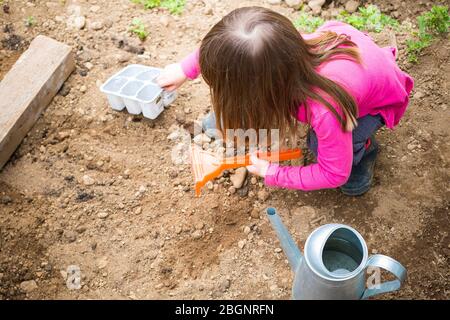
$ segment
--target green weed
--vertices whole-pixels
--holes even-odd
[[[160,7],[167,9],[171,14],[180,14],[183,12],[186,2],[186,0],[130,0],[134,3],[141,4],[147,9],[151,9],[155,8]]]
[[[36,20],[35,19],[33,16],[28,16],[25,20],[25,26],[29,28],[34,26],[36,24]]]
[[[418,63],[418,57],[423,50],[429,46],[430,46],[436,36],[442,35],[447,33],[450,26],[450,20],[447,6],[433,6],[429,12],[424,13],[417,18],[418,32],[413,33],[414,39],[408,39],[406,43],[407,56],[409,61],[413,63]]]
[[[399,24],[397,20],[390,17],[382,13],[376,5],[370,5],[366,7],[360,7],[358,12],[350,15],[348,12],[344,11],[340,13],[338,19],[347,23],[351,25],[359,30],[371,31],[376,32],[381,32],[386,26],[397,27]]]
[[[141,41],[144,41],[147,37],[149,34],[150,33],[146,31],[146,28],[144,24],[140,19],[137,18],[133,19],[133,20],[131,25],[129,31],[138,36]]]
[[[294,25],[296,28],[308,33],[312,33],[313,32],[325,22],[322,18],[318,17],[314,17],[304,12],[302,12],[298,18],[294,21]]]

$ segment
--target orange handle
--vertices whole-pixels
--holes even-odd
[[[282,161],[290,160],[299,158],[303,155],[300,149],[292,149],[279,152],[258,152],[258,157],[269,162]],[[250,155],[248,154],[244,156],[238,156],[226,158],[223,162],[222,169],[225,170],[229,169],[233,169],[246,166],[251,165]]]

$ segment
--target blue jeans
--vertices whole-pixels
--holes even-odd
[[[364,155],[366,150],[366,145],[369,138],[380,128],[384,125],[384,119],[379,115],[371,116],[373,115],[368,115],[358,119],[358,126],[352,131],[353,137],[353,166],[356,166],[360,162]],[[308,134],[307,139],[307,144],[312,153],[317,157],[318,141],[315,132],[311,129]]]

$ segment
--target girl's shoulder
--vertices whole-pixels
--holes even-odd
[[[351,26],[341,21],[334,20],[330,20],[326,22],[321,26],[317,29],[317,31],[328,30],[331,28],[338,27],[351,27]]]
[[[371,38],[368,34],[361,31],[348,24],[344,23],[345,22],[330,20],[332,21],[328,21],[316,30],[316,34],[325,31],[330,31],[334,32],[338,34],[344,34],[350,37],[351,40],[355,42],[359,42],[359,40],[367,41]]]

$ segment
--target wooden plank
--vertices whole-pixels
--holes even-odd
[[[0,83],[0,171],[37,120],[42,112],[51,101],[75,67],[74,57],[70,47],[46,36],[38,35],[31,43],[27,51],[23,53]]]

